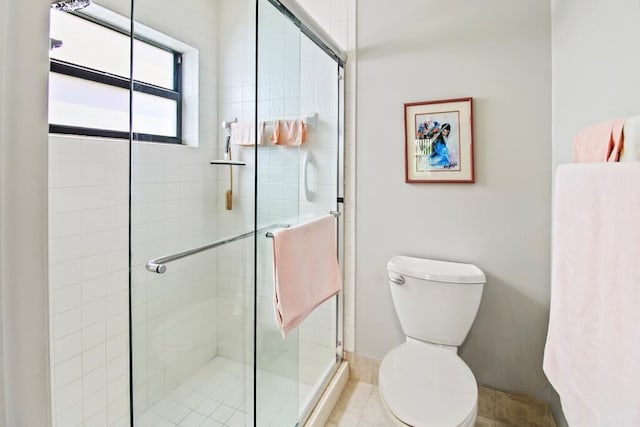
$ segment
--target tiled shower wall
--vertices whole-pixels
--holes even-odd
[[[217,93],[217,36],[212,22],[217,22],[216,2],[190,1],[189,6],[176,11],[167,5],[137,1],[137,19],[147,25],[197,48],[200,53],[200,99],[199,103],[200,127],[196,147],[135,143],[132,154],[133,252],[132,283],[135,358],[134,362],[136,409],[140,410],[153,403],[216,353],[215,303],[216,289],[211,278],[216,276],[217,265],[199,256],[171,265],[164,277],[147,272],[143,267],[148,259],[191,248],[216,238],[216,174],[208,162],[214,155],[217,134],[213,118],[218,116],[216,98],[202,94]],[[129,410],[128,325],[128,247],[129,147],[127,141],[53,135],[50,139],[50,301],[51,324],[51,382],[54,426],[63,427],[75,425],[128,425]],[[211,325],[203,331],[202,324]]]
[[[128,145],[126,141],[111,141],[71,137],[50,136],[49,145],[50,171],[49,188],[51,359],[51,381],[54,425],[61,427],[83,423],[90,425],[127,425],[128,405],[128,227]]]
[[[214,157],[217,144],[217,101],[214,95],[218,91],[217,40],[216,26],[219,18],[218,3],[205,0],[189,0],[176,9],[170,0],[135,0],[136,20],[197,50],[197,65],[193,54],[184,57],[183,71],[190,74],[190,84],[185,79],[185,123],[197,115],[198,126],[186,135],[188,146],[162,145],[147,143],[135,143],[132,152],[132,314],[134,357],[134,409],[138,415],[164,397],[217,354],[216,302],[217,292],[214,279],[218,268],[214,253],[207,251],[167,265],[167,272],[163,275],[147,272],[144,266],[150,259],[194,248],[217,239],[217,215],[218,205],[216,171],[209,163]]]
[[[222,121],[231,121],[237,118],[240,122],[251,121],[255,111],[255,31],[256,21],[254,0],[219,0],[220,18],[218,22],[218,34],[219,40],[218,61],[220,76],[217,100],[219,112],[217,126],[219,144],[215,157],[221,160],[224,156],[224,143],[228,132],[220,126]],[[217,311],[217,326],[218,355],[251,365],[253,357],[253,238],[248,238],[222,247],[216,253],[219,267],[217,279],[218,304]],[[230,166],[216,166],[218,188],[218,235],[231,236],[246,232],[253,228],[254,216],[254,153],[252,149],[240,150],[232,148],[232,159],[246,162],[247,166],[233,168],[232,210],[225,209],[225,194],[230,187]]]

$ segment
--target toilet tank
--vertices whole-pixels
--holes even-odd
[[[396,312],[405,333],[408,337],[432,343],[458,347],[463,343],[475,319],[480,303],[484,284],[486,280],[483,272],[476,265],[401,256],[396,256],[389,261],[387,267],[390,288]]]

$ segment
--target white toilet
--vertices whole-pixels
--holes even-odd
[[[470,369],[457,354],[457,349],[464,341],[475,319],[481,299],[485,277],[482,271],[475,265],[398,256],[391,259],[387,264],[389,283],[396,311],[407,338],[406,342],[394,348],[383,358],[379,373],[379,391],[384,405],[391,418],[398,426],[431,427],[474,427],[477,414],[477,383]]]

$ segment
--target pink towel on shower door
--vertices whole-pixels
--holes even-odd
[[[336,218],[332,215],[328,215],[304,224],[273,232],[274,286],[274,298],[276,318],[283,337],[302,322],[318,306],[341,290],[341,281],[337,259],[336,228]]]
[[[550,314],[543,366],[548,379],[559,394],[566,419],[571,427],[639,427],[640,421],[640,162],[608,163],[568,164],[559,166],[555,178],[553,216]]]

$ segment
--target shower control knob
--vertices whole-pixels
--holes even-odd
[[[399,275],[396,277],[389,277],[389,280],[393,283],[398,285],[402,285],[405,283],[405,279],[403,276]]]

